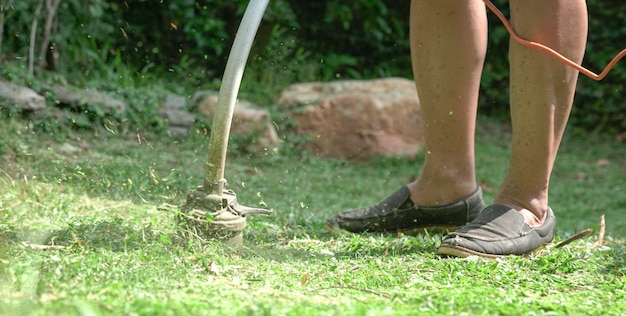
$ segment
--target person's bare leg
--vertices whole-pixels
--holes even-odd
[[[578,75],[577,71],[557,61],[543,51],[522,46],[512,41],[510,48],[510,60],[511,82],[510,96],[513,133],[511,158],[507,174],[495,202],[518,209],[532,227],[542,224],[548,205],[548,195],[549,179],[573,101]],[[583,57],[587,33],[587,14],[585,0],[510,0],[512,24],[517,33],[524,38],[547,45],[579,64]]]
[[[413,202],[418,205],[429,206],[443,205],[466,197],[476,189],[476,183],[474,167],[474,135],[480,78],[486,51],[487,35],[487,24],[485,6],[481,0],[462,1],[456,0],[413,0],[411,4],[410,27],[411,54],[415,81],[421,104],[424,124],[425,148],[425,162],[419,178],[409,185]]]

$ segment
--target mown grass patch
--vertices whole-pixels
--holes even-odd
[[[335,212],[374,203],[418,174],[421,159],[376,159],[357,163],[320,158],[290,150],[288,154],[272,153],[257,156],[229,153],[226,175],[241,204],[266,205],[276,213],[269,217],[250,217],[243,249],[229,250],[218,244],[203,244],[178,238],[172,213],[158,209],[163,204],[180,205],[189,191],[202,182],[207,139],[201,131],[183,139],[140,134],[75,133],[62,138],[36,134],[36,130],[13,121],[1,121],[2,165],[0,175],[0,310],[7,315],[379,315],[449,314],[462,315],[594,314],[621,315],[626,292],[625,280],[626,229],[622,224],[626,207],[624,145],[605,138],[568,134],[554,172],[551,204],[558,218],[557,243],[588,227],[595,229],[591,235],[558,249],[551,244],[534,255],[493,260],[444,258],[435,254],[442,235],[342,234],[333,236],[324,230],[324,220]],[[508,154],[506,128],[483,121],[477,145],[477,175],[490,201],[506,169]],[[601,214],[607,218],[607,233],[603,245],[596,245]]]

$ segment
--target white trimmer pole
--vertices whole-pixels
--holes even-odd
[[[188,194],[186,201],[177,213],[176,217],[181,227],[181,234],[189,238],[198,238],[202,240],[219,240],[230,246],[237,246],[243,244],[243,231],[246,225],[248,214],[272,214],[270,210],[244,206],[238,203],[235,191],[224,189],[225,184],[224,173],[227,148],[236,99],[252,44],[269,0],[251,0],[247,7],[235,37],[226,66],[218,97],[217,106],[212,125],[209,144],[205,178],[203,185]]]
[[[222,195],[225,181],[224,174],[227,148],[234,109],[245,66],[256,34],[263,16],[270,0],[251,0],[247,7],[237,32],[228,58],[219,92],[216,111],[211,129],[204,185],[204,191],[209,194]]]

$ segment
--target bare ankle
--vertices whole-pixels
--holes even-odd
[[[505,205],[514,209],[518,211],[524,218],[525,223],[532,227],[538,227],[544,224],[547,214],[547,206],[543,207],[543,203],[537,203],[537,201],[533,201],[527,205],[525,205],[522,203],[498,197],[493,203]]]
[[[547,212],[547,211],[542,214],[544,215],[540,218],[533,212],[529,210],[525,209],[521,209],[523,210],[519,210],[520,214],[524,217],[525,221],[525,223],[529,225],[531,227],[537,227],[542,226],[546,218]]]
[[[410,198],[416,205],[425,206],[441,206],[453,203],[463,199],[470,195],[476,190],[477,186],[475,181],[469,183],[454,182],[435,184],[434,182],[426,183],[423,181],[418,180],[411,183],[408,186],[411,193]]]

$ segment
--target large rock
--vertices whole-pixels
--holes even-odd
[[[14,105],[22,110],[35,111],[43,110],[46,106],[46,102],[44,97],[33,90],[29,88],[21,86],[8,82],[0,81],[0,98],[6,100],[9,105]]]
[[[176,95],[168,94],[163,102],[162,107],[165,108],[179,109],[183,109],[186,107],[187,103],[187,98],[180,96]]]
[[[173,135],[180,136],[186,136],[195,122],[195,117],[187,111],[185,109],[187,105],[187,98],[180,96],[169,94],[166,97],[161,106],[157,112],[159,116],[168,122],[168,129]]]
[[[399,156],[412,157],[417,155],[423,146],[423,136],[420,104],[413,81],[399,78],[387,78],[365,81],[341,81],[326,83],[319,82],[296,84],[288,87],[279,96],[277,102],[279,106],[301,106],[302,108],[294,114],[298,134],[309,135],[310,139],[304,147],[318,155],[355,160],[365,159],[375,156]]]
[[[273,124],[271,122],[270,115],[268,111],[256,107],[250,102],[243,100],[238,100],[235,105],[231,125],[230,134],[240,136],[251,137],[252,141],[245,145],[245,149],[250,152],[261,152],[277,148],[279,141],[278,135]],[[199,99],[197,107],[197,112],[205,117],[212,122],[217,108],[218,95],[214,94],[209,94]]]
[[[88,104],[94,106],[102,106],[106,114],[107,113],[125,113],[127,108],[126,103],[113,97],[88,88],[80,89],[78,88],[55,85],[49,88],[55,95],[57,99],[60,103],[76,106],[83,106]]]
[[[179,136],[184,136],[188,134],[189,130],[193,125],[195,121],[195,117],[187,111],[181,109],[168,107],[163,107],[158,110],[157,114],[168,122],[168,130],[173,134]]]

